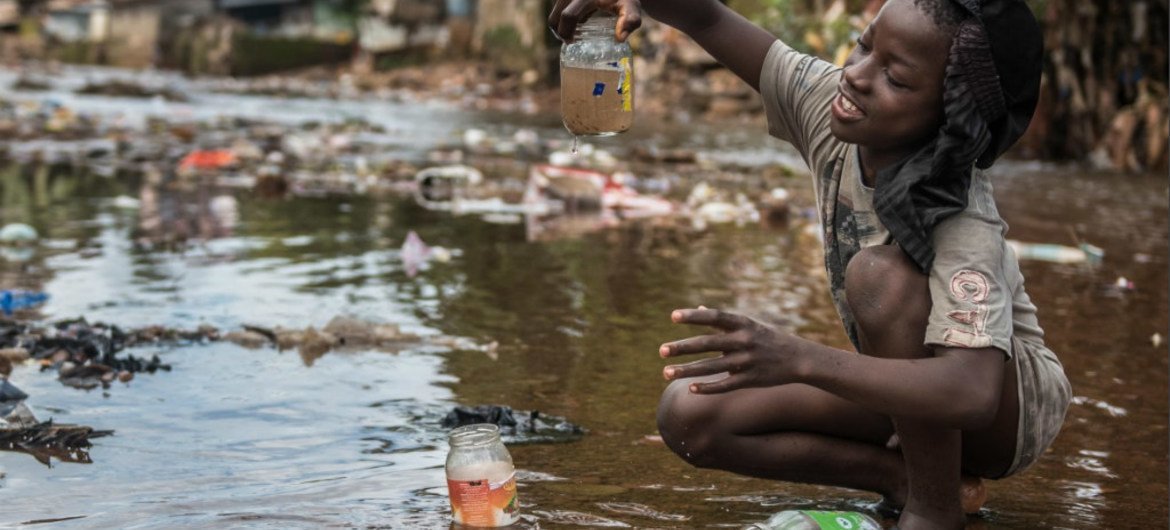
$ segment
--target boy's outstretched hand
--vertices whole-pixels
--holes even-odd
[[[625,41],[633,31],[641,27],[642,15],[642,9],[640,0],[557,0],[549,16],[548,23],[551,30],[563,41],[571,41],[578,25],[598,10],[606,11],[616,14],[617,18],[615,33],[617,41]]]
[[[665,367],[663,375],[668,380],[727,373],[725,378],[709,382],[695,382],[690,385],[690,392],[704,394],[720,393],[743,388],[772,386],[794,382],[797,377],[797,350],[802,340],[790,334],[782,332],[742,315],[701,306],[697,309],[681,309],[672,311],[672,322],[708,326],[720,329],[723,333],[699,336],[663,344],[658,353],[664,358],[707,352],[722,352],[721,356]]]

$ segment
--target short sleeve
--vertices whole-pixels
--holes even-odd
[[[1004,269],[1005,242],[1004,237],[1005,226],[998,219],[981,216],[968,210],[942,221],[935,229],[932,238],[936,254],[929,277],[929,284],[933,304],[926,331],[925,344],[931,346],[971,348],[995,347],[1011,357],[1012,315],[1012,289]]]
[[[812,56],[798,52],[777,39],[766,56],[760,79],[760,90],[771,136],[790,142],[799,151],[815,174],[819,174],[821,167],[831,155],[833,141],[829,125],[831,117],[830,105],[837,92],[841,69],[830,63]]]

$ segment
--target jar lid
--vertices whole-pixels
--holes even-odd
[[[488,423],[479,423],[459,427],[450,431],[448,435],[448,441],[451,446],[465,446],[480,445],[494,442],[499,440],[499,433],[500,429],[497,425]]]

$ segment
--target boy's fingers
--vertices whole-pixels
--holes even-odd
[[[697,394],[714,394],[727,392],[747,387],[748,385],[746,380],[741,374],[732,374],[724,378],[709,382],[696,382],[689,385],[690,392]]]
[[[559,23],[557,29],[557,33],[563,41],[567,42],[572,40],[578,24],[582,22],[590,16],[595,9],[591,4],[591,0],[573,0],[560,12]]]
[[[663,373],[664,378],[668,380],[672,380],[705,376],[728,372],[722,357],[715,357],[678,365],[671,365],[664,368]]]
[[[616,33],[616,37],[618,41],[623,41],[627,40],[630,34],[641,26],[642,20],[640,3],[632,0],[625,5],[617,24]]]
[[[570,1],[571,0],[557,0],[552,9],[547,20],[547,24],[551,31],[559,37],[560,37],[558,30],[560,22],[561,13]]]
[[[751,325],[753,321],[745,316],[716,309],[699,308],[701,309],[683,309],[675,310],[672,314],[672,320],[677,323],[681,323],[710,326],[722,329],[726,331],[733,331],[745,328]]]
[[[713,352],[718,351],[722,352],[742,349],[746,346],[738,335],[732,334],[721,334],[717,335],[707,335],[666,343],[660,346],[659,355],[664,358],[706,352]]]
[[[717,357],[703,359],[680,365],[671,365],[664,368],[663,376],[669,380],[698,377],[723,373],[727,373],[731,375],[737,375],[750,370],[750,356],[744,352],[733,352]]]
[[[619,17],[615,29],[615,36],[618,41],[625,41],[631,33],[640,27],[642,22],[640,1],[636,0],[557,0],[548,18],[548,25],[557,37],[563,41],[567,42],[571,41],[579,24],[583,22],[596,11],[600,9],[616,13]]]

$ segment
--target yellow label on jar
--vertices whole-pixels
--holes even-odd
[[[633,75],[631,63],[629,57],[624,57],[620,59],[621,75],[619,92],[622,97],[622,109],[627,112],[632,112],[633,108]]]
[[[517,500],[516,482],[514,472],[504,482],[492,482],[486,478],[475,480],[447,480],[453,520],[460,525],[478,527],[497,527],[511,525],[519,520],[519,508]]]

